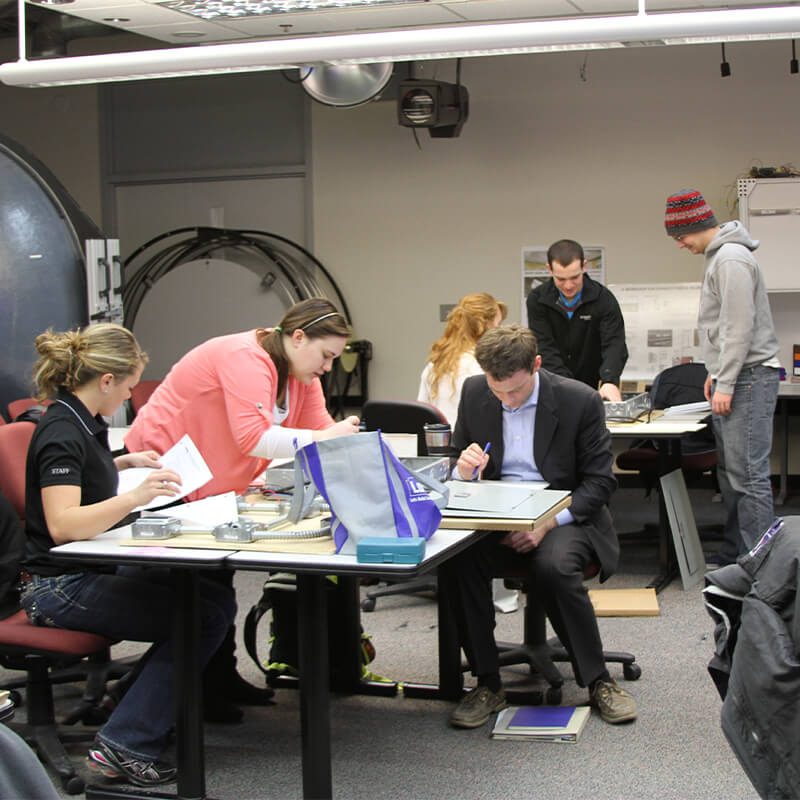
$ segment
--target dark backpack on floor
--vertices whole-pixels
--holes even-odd
[[[26,544],[24,529],[16,512],[10,501],[0,491],[0,618],[4,618],[19,610],[18,591],[20,564],[25,554]]]
[[[297,677],[298,673],[298,615],[295,574],[277,573],[265,582],[261,598],[250,609],[245,620],[243,636],[247,651],[260,670],[266,674],[268,683],[281,676]],[[329,577],[327,583],[329,616],[328,621],[329,667],[332,684],[336,685],[346,673],[342,649],[338,644],[345,638],[339,622],[343,617],[343,605],[346,600],[335,579]],[[270,626],[270,652],[264,664],[258,654],[258,625],[264,614],[269,610],[273,611]],[[366,678],[378,677],[367,674],[366,665],[375,658],[375,651],[369,636],[361,632],[361,659]]]

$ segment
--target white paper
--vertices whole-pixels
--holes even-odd
[[[210,496],[203,499],[167,508],[149,512],[146,516],[175,517],[181,520],[183,529],[202,530],[210,530],[219,525],[234,522],[239,517],[235,492],[231,491],[223,494]]]
[[[204,485],[213,477],[211,472],[196,446],[187,433],[172,448],[160,457],[162,468],[173,470],[180,475],[182,482],[179,495],[161,495],[156,497],[147,504],[134,509],[134,511],[159,507],[180,499]],[[120,471],[117,495],[138,487],[154,469],[146,467],[136,467]]]
[[[674,416],[684,414],[695,414],[699,412],[711,412],[711,406],[709,402],[705,400],[696,402],[677,405],[666,408],[663,412],[663,416]]]
[[[448,507],[442,512],[446,516],[478,516],[503,517],[517,519],[537,519],[570,494],[570,492],[540,488],[535,484],[536,488],[531,488],[531,482],[472,481],[447,481],[445,485],[450,489]]]

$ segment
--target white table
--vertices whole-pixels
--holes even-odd
[[[111,427],[108,429],[109,447],[112,453],[117,453],[124,448],[124,437],[131,428],[127,426],[125,427]]]
[[[66,559],[95,563],[170,567],[176,589],[176,602],[171,610],[175,626],[175,676],[181,676],[177,692],[178,798],[201,800],[206,797],[205,789],[200,672],[197,668],[200,621],[196,579],[201,568],[224,568],[263,571],[287,571],[297,574],[302,747],[303,797],[308,798],[332,798],[329,709],[326,576],[334,574],[345,580],[351,579],[354,593],[358,590],[357,578],[363,576],[394,580],[415,577],[430,571],[482,535],[473,531],[439,530],[428,541],[424,560],[419,564],[361,564],[352,556],[193,549],[160,546],[122,547],[118,542],[131,536],[129,525],[87,540],[53,548],[51,552]],[[357,593],[354,600],[353,642],[345,645],[353,654],[350,688],[357,689],[361,674],[359,653],[360,631]],[[88,787],[86,798],[148,798],[165,796],[140,790]],[[440,639],[440,655],[452,657],[452,642]],[[440,664],[440,675],[452,675],[452,663]]]
[[[683,436],[706,428],[708,423],[702,421],[710,416],[710,411],[698,411],[678,414],[663,415],[649,422],[644,421],[631,423],[613,422],[606,425],[613,438],[635,438],[651,439],[656,442],[659,448],[659,477],[680,468],[681,455],[680,450],[680,441]],[[659,572],[648,585],[658,592],[666,586],[677,573],[677,564],[668,516],[662,493],[659,491]],[[681,470],[679,480],[683,483],[683,474]]]
[[[438,530],[428,542],[424,559],[420,564],[360,564],[353,555],[294,554],[241,551],[229,555],[225,563],[232,568],[263,571],[288,571],[297,575],[299,666],[300,671],[303,795],[307,798],[330,798],[332,793],[329,703],[328,637],[326,575],[337,574],[341,582],[351,579],[353,617],[343,626],[347,630],[344,646],[352,655],[348,690],[357,690],[361,674],[359,651],[360,628],[357,578],[364,576],[388,580],[409,579],[431,571],[448,558],[462,550],[481,535],[473,531],[455,530]],[[451,665],[440,663],[440,675],[451,675]],[[440,642],[440,655],[452,653],[451,641],[445,646]]]
[[[201,670],[198,669],[200,633],[198,575],[201,569],[221,569],[225,567],[225,560],[234,551],[156,547],[122,547],[119,542],[132,536],[129,525],[102,534],[90,540],[73,542],[53,548],[50,552],[67,560],[91,563],[169,568],[172,576],[174,602],[171,611],[174,623],[173,647],[175,676],[181,676],[177,689],[176,727],[177,733],[177,798],[205,798],[205,769],[204,762]],[[119,789],[112,786],[89,786],[86,790],[86,798],[109,800],[162,797],[166,795],[133,788]]]

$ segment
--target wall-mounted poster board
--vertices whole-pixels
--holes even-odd
[[[754,254],[764,274],[768,291],[800,291],[800,178],[786,177],[766,179],[740,179],[737,183],[740,219],[753,238],[761,243]]]
[[[626,339],[629,357],[621,378],[626,381],[649,381],[662,370],[678,363],[701,360],[697,324],[701,283],[686,283],[658,284],[621,284],[608,286],[617,298],[625,321]]]

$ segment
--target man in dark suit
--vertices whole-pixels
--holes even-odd
[[[453,726],[472,728],[484,724],[492,713],[507,706],[499,674],[490,579],[508,565],[524,565],[532,586],[555,631],[569,653],[578,684],[589,688],[590,700],[606,722],[617,723],[636,719],[636,706],[632,697],[618,686],[606,669],[597,621],[582,578],[586,565],[599,560],[601,581],[615,572],[619,554],[618,540],[607,505],[617,483],[612,473],[612,456],[601,396],[583,383],[543,371],[534,333],[521,325],[511,325],[488,330],[477,343],[475,357],[486,374],[467,379],[463,388],[452,446],[461,451],[455,468],[462,480],[470,480],[477,468],[482,478],[492,480],[545,480],[554,489],[571,490],[571,506],[532,530],[489,534],[469,549],[447,562],[440,571],[440,585],[451,599],[461,644],[479,684],[457,706],[450,719]]]

